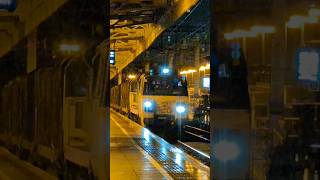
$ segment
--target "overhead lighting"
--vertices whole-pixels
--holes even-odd
[[[129,77],[127,78],[131,79],[135,79],[136,77],[136,75],[131,74],[127,76]]]
[[[187,73],[191,73],[198,72],[196,70],[192,69],[191,69],[187,71],[189,72]]]
[[[180,73],[181,75],[188,74],[188,71],[181,71]]]
[[[207,68],[205,66],[201,66],[199,69],[199,71],[205,71]]]

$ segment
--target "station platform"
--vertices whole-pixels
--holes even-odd
[[[23,161],[19,159],[4,148],[0,148],[0,180],[58,180],[57,178],[40,169],[27,162]]]
[[[151,132],[147,129],[130,120],[124,116],[113,111],[111,111],[110,132],[111,130],[110,139],[110,161],[111,179],[115,179],[119,180],[124,179],[169,179],[191,179],[204,180],[209,179],[210,173],[209,167],[204,165],[199,161],[195,159]]]

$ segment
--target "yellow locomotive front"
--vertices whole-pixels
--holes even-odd
[[[169,124],[173,125],[177,123],[178,120],[186,121],[191,118],[191,113],[188,101],[188,97],[187,86],[186,81],[184,81],[176,75],[170,75],[162,76],[164,75],[149,76],[141,75],[138,80],[136,91],[130,93],[130,111],[136,113],[140,121],[146,126],[160,126]]]

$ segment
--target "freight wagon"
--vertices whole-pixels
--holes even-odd
[[[107,57],[107,43],[105,42],[96,48],[96,52],[93,58],[86,59],[84,56],[75,56],[64,59],[56,65],[39,69],[27,75],[20,76],[6,84],[1,90],[0,121],[0,143],[22,159],[26,160],[39,167],[57,176],[62,179],[106,179],[106,175],[108,170],[107,151],[107,127],[106,123],[107,115],[106,98],[109,97],[107,84],[108,76],[108,65],[105,60]]]

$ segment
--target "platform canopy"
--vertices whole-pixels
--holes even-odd
[[[110,21],[111,32],[110,43],[110,49],[115,50],[116,54],[116,61],[115,65],[111,67],[111,78],[115,77],[117,73],[123,69],[134,60],[151,45],[158,36],[165,30],[172,25],[182,16],[193,8],[199,0],[111,0]]]

